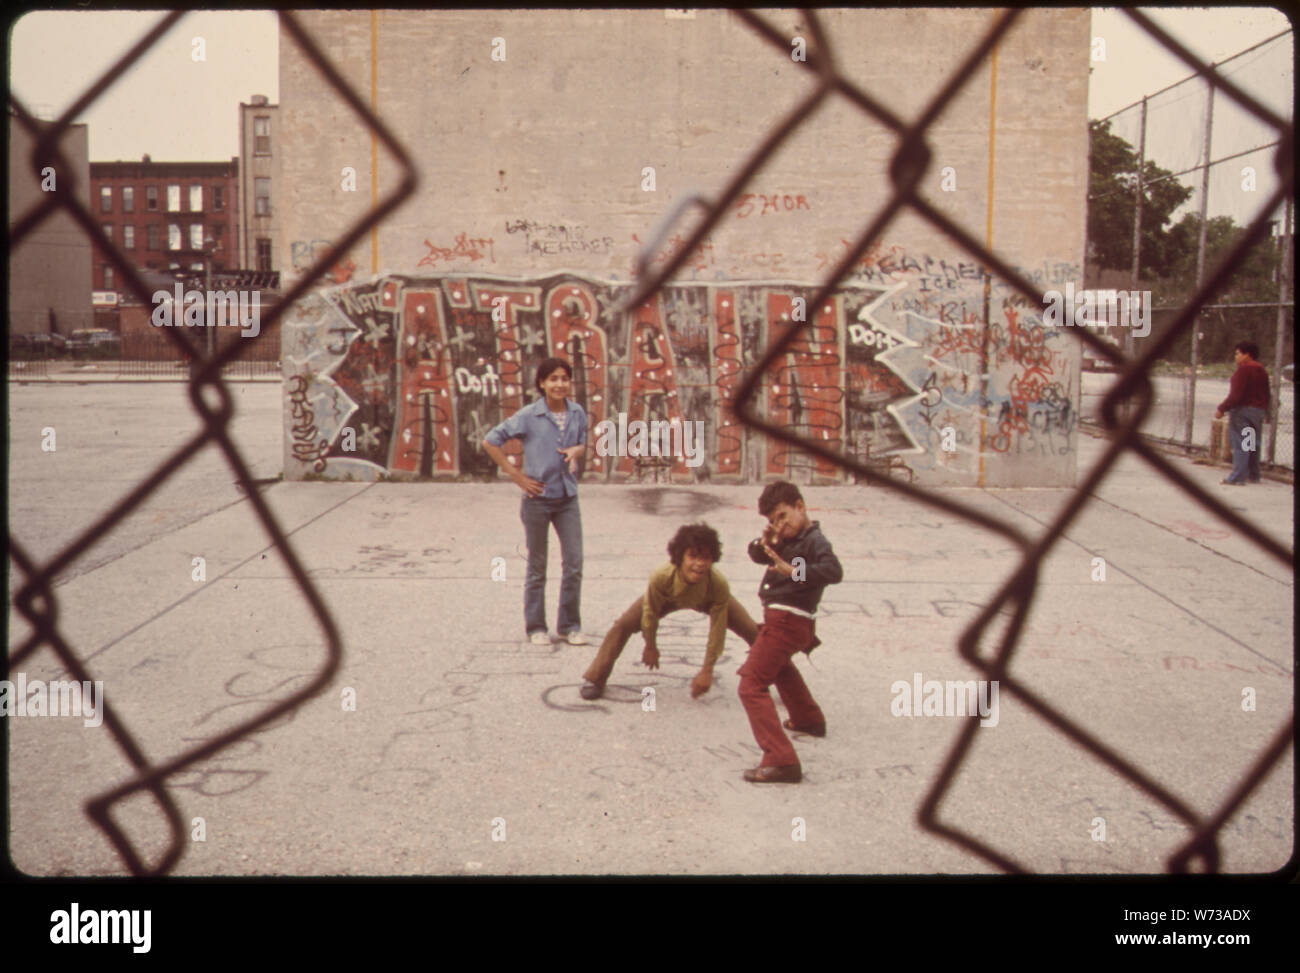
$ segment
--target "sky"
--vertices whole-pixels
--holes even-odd
[[[238,104],[264,93],[273,104],[278,101],[278,18],[274,11],[200,11],[185,16],[79,120],[88,123],[90,161],[137,160],[146,152],[156,161],[227,161],[239,152]],[[10,39],[10,84],[12,93],[39,117],[56,118],[132,44],[165,16],[158,11],[32,11],[12,25]]]
[[[278,20],[274,11],[202,11],[184,16],[148,55],[78,120],[88,123],[91,161],[131,160],[148,152],[155,161],[227,160],[238,153],[238,104],[259,93],[278,103]],[[163,16],[159,12],[33,11],[13,24],[10,39],[11,92],[41,117],[55,118],[119,55]],[[1093,8],[1091,35],[1105,42],[1105,61],[1093,59],[1089,93],[1089,118],[1101,118],[1188,76],[1192,71],[1116,8]],[[1267,7],[1153,8],[1148,14],[1200,57],[1217,62],[1290,27],[1282,12]],[[1287,58],[1266,100],[1279,112],[1291,112],[1293,59]],[[1247,123],[1216,110],[1216,159],[1219,155],[1218,136],[1249,142],[1253,135]],[[1231,195],[1231,186],[1210,198]],[[196,59],[200,39],[203,59]]]
[[[1094,61],[1089,90],[1089,118],[1102,118],[1191,75],[1191,69],[1144,31],[1118,8],[1094,8],[1092,12],[1092,36],[1106,41],[1106,62]],[[1288,29],[1291,24],[1279,10],[1261,7],[1225,7],[1217,8],[1157,8],[1141,10],[1201,59],[1218,63],[1252,45]],[[1293,89],[1290,75],[1278,79],[1288,96]]]

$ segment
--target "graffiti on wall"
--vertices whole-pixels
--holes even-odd
[[[319,290],[294,311],[285,329],[286,467],[289,475],[371,479],[380,475],[467,476],[491,475],[496,467],[480,445],[488,430],[537,397],[532,382],[538,363],[549,355],[563,357],[574,366],[573,396],[588,413],[590,430],[603,420],[704,422],[705,462],[689,468],[680,455],[658,463],[676,480],[753,481],[786,476],[799,482],[842,482],[845,474],[830,462],[741,426],[731,408],[741,377],[789,328],[808,322],[782,358],[767,373],[755,408],[769,420],[858,460],[889,460],[916,472],[974,473],[979,455],[1060,457],[1073,448],[1075,376],[1066,343],[1011,294],[997,287],[991,308],[1000,320],[984,322],[983,282],[958,263],[895,255],[815,308],[816,286],[781,282],[694,282],[673,284],[636,308],[619,309],[632,284],[563,273],[524,279],[449,272],[418,276],[388,275]],[[646,472],[640,456],[600,456],[589,449],[583,476],[618,481]],[[560,224],[515,229],[542,244],[583,239]]]

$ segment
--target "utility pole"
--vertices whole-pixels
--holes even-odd
[[[1215,87],[1212,81],[1207,78],[1208,91],[1203,136],[1202,160],[1203,164],[1200,199],[1198,245],[1197,252],[1195,289],[1199,290],[1204,278],[1207,238],[1209,180],[1211,164],[1211,144]],[[1189,403],[1186,418],[1184,442],[1189,448],[1193,442],[1197,376],[1199,332],[1203,322],[1208,319],[1203,310],[1198,309],[1191,332],[1190,370],[1187,395]],[[1211,61],[1210,68],[1215,66]]]
[[[209,360],[215,356],[215,337],[213,327],[213,323],[209,318],[209,314],[212,309],[212,303],[209,296],[211,292],[211,278],[212,260],[215,250],[215,242],[213,236],[209,235],[205,237],[204,256],[205,281],[204,300],[204,318],[206,337],[206,352]]]
[[[1273,422],[1267,425],[1269,432],[1267,462],[1271,465],[1275,463],[1279,418],[1283,341],[1286,328],[1286,305],[1290,301],[1292,232],[1292,199],[1288,197],[1285,203],[1284,216],[1278,239],[1279,258],[1278,269],[1278,298],[1274,354],[1273,358],[1274,372],[1270,386],[1270,412]]]

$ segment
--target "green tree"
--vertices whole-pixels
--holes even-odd
[[[1135,193],[1138,175],[1138,154],[1128,142],[1110,130],[1110,120],[1090,122],[1090,176],[1087,224],[1088,232],[1088,260],[1096,267],[1103,269],[1130,270],[1132,266]],[[1180,256],[1181,238],[1171,236],[1164,229],[1174,211],[1192,195],[1193,189],[1184,186],[1167,170],[1148,160],[1143,167],[1140,272],[1142,278],[1167,276]]]
[[[1276,309],[1267,307],[1209,307],[1202,310],[1197,327],[1204,336],[1197,349],[1200,362],[1231,362],[1233,348],[1238,341],[1248,339],[1260,344],[1262,361],[1272,362],[1276,330]],[[1268,303],[1278,299],[1277,273],[1279,257],[1277,237],[1266,237],[1248,251],[1227,284],[1208,299],[1211,305]],[[1199,241],[1200,219],[1198,213],[1186,213],[1168,234],[1178,253],[1168,274],[1155,282],[1154,303],[1158,306],[1179,306],[1196,292],[1196,258]],[[1238,243],[1245,232],[1229,215],[1207,219],[1204,273],[1208,276]],[[1190,357],[1190,335],[1185,333],[1174,347],[1171,358],[1185,362]],[[1288,328],[1284,349],[1285,360],[1290,361],[1292,338]]]

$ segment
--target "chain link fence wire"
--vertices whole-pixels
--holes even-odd
[[[1222,246],[1228,220],[1239,229],[1254,212],[1262,189],[1272,182],[1273,160],[1280,150],[1280,132],[1268,119],[1226,93],[1216,79],[1225,78],[1253,95],[1275,118],[1293,118],[1292,87],[1276,83],[1292,71],[1293,35],[1289,29],[1212,66],[1215,75],[1199,72],[1099,120],[1130,146],[1143,167],[1156,165],[1166,173],[1152,181],[1144,171],[1132,194],[1114,191],[1089,198],[1090,207],[1116,206],[1118,194],[1133,208],[1134,239],[1139,222],[1148,232],[1130,266],[1122,269],[1134,290],[1155,285],[1153,335],[1168,325],[1210,268],[1214,249]],[[1223,289],[1202,306],[1195,325],[1184,332],[1164,360],[1174,371],[1154,378],[1156,404],[1142,432],[1153,441],[1200,449],[1212,446],[1212,413],[1227,391],[1224,382],[1236,341],[1253,339],[1270,374],[1271,418],[1262,431],[1261,461],[1294,470],[1294,388],[1281,377],[1281,368],[1294,360],[1291,240],[1294,232],[1291,205],[1263,209],[1273,228]],[[1155,196],[1172,188],[1188,197],[1172,211],[1168,228],[1161,232],[1150,212],[1132,202],[1139,194]],[[1195,254],[1195,266],[1171,263],[1170,254],[1149,252],[1152,230],[1160,247],[1165,239]]]
[[[1128,16],[1275,134],[1274,161],[1280,184],[1238,241],[1178,313],[1163,335],[1153,340],[1140,357],[1130,358],[1085,328],[1067,330],[1119,370],[1120,376],[1100,407],[1111,443],[1043,535],[1030,539],[1014,525],[952,499],[897,480],[823,444],[764,421],[754,406],[761,379],[812,324],[791,327],[747,375],[735,395],[734,412],[743,424],[855,473],[859,478],[996,533],[1021,550],[1021,564],[957,641],[960,655],[1062,733],[1169,810],[1193,831],[1166,862],[1170,872],[1186,872],[1195,858],[1198,871],[1219,871],[1218,832],[1288,749],[1294,730],[1294,715],[1254,761],[1214,813],[1206,817],[1105,743],[1096,733],[1070,719],[1009,671],[1018,640],[1036,591],[1039,566],[1125,452],[1131,451],[1217,516],[1292,569],[1293,554],[1209,494],[1144,442],[1138,432],[1153,404],[1152,367],[1178,337],[1192,327],[1199,309],[1227,284],[1252,247],[1268,235],[1268,217],[1294,190],[1291,123],[1209,67],[1200,63],[1183,46],[1138,11],[1126,10]],[[997,14],[991,26],[913,123],[907,124],[836,70],[834,53],[814,11],[804,11],[812,39],[804,67],[816,77],[815,89],[776,125],[741,165],[677,256],[625,300],[631,308],[652,296],[668,281],[778,147],[835,94],[847,98],[894,133],[899,144],[889,170],[896,192],[864,229],[810,303],[814,308],[826,300],[901,211],[909,207],[1041,309],[1045,296],[963,228],[950,221],[917,191],[931,165],[931,152],[925,140],[930,125],[969,80],[1022,13],[1014,10]],[[939,816],[939,809],[973,745],[979,721],[969,719],[918,812],[920,826],[1009,873],[1026,871],[1009,851],[997,849]],[[739,11],[736,15],[788,58],[789,39],[753,12]],[[1006,625],[991,656],[978,649],[998,619]],[[1126,422],[1117,418],[1120,405],[1133,407]]]
[[[1016,570],[958,639],[957,652],[1032,711],[1180,818],[1193,833],[1166,861],[1170,872],[1186,871],[1195,858],[1201,871],[1219,870],[1218,832],[1286,752],[1295,728],[1293,716],[1253,761],[1213,814],[1203,815],[1013,675],[1009,668],[1036,591],[1040,565],[1124,453],[1136,455],[1271,556],[1293,568],[1293,554],[1210,495],[1143,441],[1138,431],[1153,406],[1152,367],[1193,324],[1200,310],[1227,284],[1252,247],[1268,236],[1268,216],[1294,189],[1290,119],[1269,108],[1192,55],[1142,14],[1125,12],[1271,133],[1277,146],[1270,156],[1281,183],[1243,235],[1180,310],[1167,329],[1133,358],[1081,327],[1069,333],[1121,373],[1100,408],[1111,443],[1045,532],[1030,538],[1016,526],[958,501],[890,477],[888,471],[762,420],[754,402],[763,378],[796,342],[807,341],[812,322],[789,328],[745,377],[734,397],[734,413],[744,425],[781,443],[829,461],[868,482],[995,533],[1015,545],[1022,555]],[[35,630],[9,657],[10,668],[48,645],[79,681],[93,678],[58,630],[59,605],[50,582],[204,447],[213,443],[222,450],[320,625],[324,639],[323,667],[305,688],[203,745],[151,764],[124,723],[106,706],[104,720],[137,774],[121,785],[86,802],[87,812],[135,875],[154,875],[169,872],[181,857],[184,828],[179,810],[163,785],[168,777],[216,753],[320,693],[340,666],[342,646],[337,627],[256,488],[226,430],[232,407],[220,370],[243,355],[250,342],[235,343],[207,360],[179,328],[166,332],[180,354],[197,355],[204,364],[191,383],[191,400],[204,428],[47,565],[35,565],[10,532],[11,558],[27,579],[13,601]],[[914,211],[1040,308],[1044,296],[997,255],[933,207],[917,190],[932,161],[926,138],[930,126],[994,50],[1021,14],[1013,10],[996,14],[989,29],[915,120],[907,122],[837,71],[832,47],[814,11],[805,12],[812,41],[803,65],[815,78],[814,89],[770,130],[714,201],[694,200],[704,214],[689,240],[621,305],[629,309],[656,293],[669,281],[780,145],[833,97],[843,97],[893,132],[898,144],[889,171],[896,193],[868,223],[809,304],[814,307],[828,298],[903,210]],[[399,186],[308,270],[272,313],[268,326],[291,308],[358,240],[414,192],[416,168],[382,121],[360,101],[290,12],[280,12],[282,27],[330,86],[386,147],[404,171]],[[997,849],[940,817],[940,809],[974,742],[977,719],[967,721],[917,813],[920,826],[1007,872],[1025,871],[1010,850]],[[184,15],[167,14],[50,127],[43,128],[11,97],[19,121],[39,138],[31,160],[35,170],[63,163],[57,141],[73,120]],[[158,861],[148,864],[109,815],[113,806],[138,792],[148,791],[162,808],[171,829],[171,843]],[[57,208],[67,209],[104,251],[131,291],[147,302],[149,294],[122,252],[102,236],[92,216],[68,193],[58,193],[23,215],[10,231],[11,249]],[[788,58],[788,38],[759,15],[739,9],[735,15]],[[985,640],[998,643],[990,653],[979,651]],[[1132,408],[1127,420],[1117,418],[1121,405]]]
[[[87,814],[114,846],[128,869],[135,875],[162,875],[172,870],[182,855],[187,834],[179,809],[164,786],[166,779],[211,756],[294,709],[323,690],[338,672],[343,646],[334,620],[258,490],[246,464],[227,433],[233,407],[221,370],[249,356],[257,342],[280,341],[275,323],[351,247],[414,192],[418,177],[411,159],[386,126],[348,85],[290,12],[279,13],[281,25],[324,81],[369,128],[400,166],[401,178],[394,191],[343,235],[335,247],[317,261],[267,317],[257,338],[230,343],[208,358],[183,328],[165,330],[176,354],[202,363],[190,382],[190,399],[203,428],[49,563],[36,565],[10,529],[10,558],[26,580],[14,597],[14,605],[33,627],[31,635],[8,656],[10,670],[47,645],[78,681],[94,680],[59,630],[59,602],[51,586],[54,579],[117,525],[203,448],[215,444],[221,451],[320,626],[324,645],[322,664],[307,686],[207,742],[153,764],[147,759],[130,730],[105,700],[103,718],[114,740],[136,771],[135,776],[110,791],[92,797],[86,804]],[[152,297],[125,254],[103,235],[92,215],[75,199],[76,175],[59,148],[59,140],[75,119],[185,16],[183,11],[164,16],[51,125],[42,125],[11,95],[10,102],[17,120],[37,140],[30,160],[37,177],[49,165],[60,175],[62,192],[51,193],[10,227],[10,251],[20,247],[33,229],[59,209],[65,209],[104,252],[129,290],[146,306]],[[141,792],[149,792],[160,807],[170,828],[170,842],[155,862],[145,861],[137,846],[110,815],[114,806]]]

